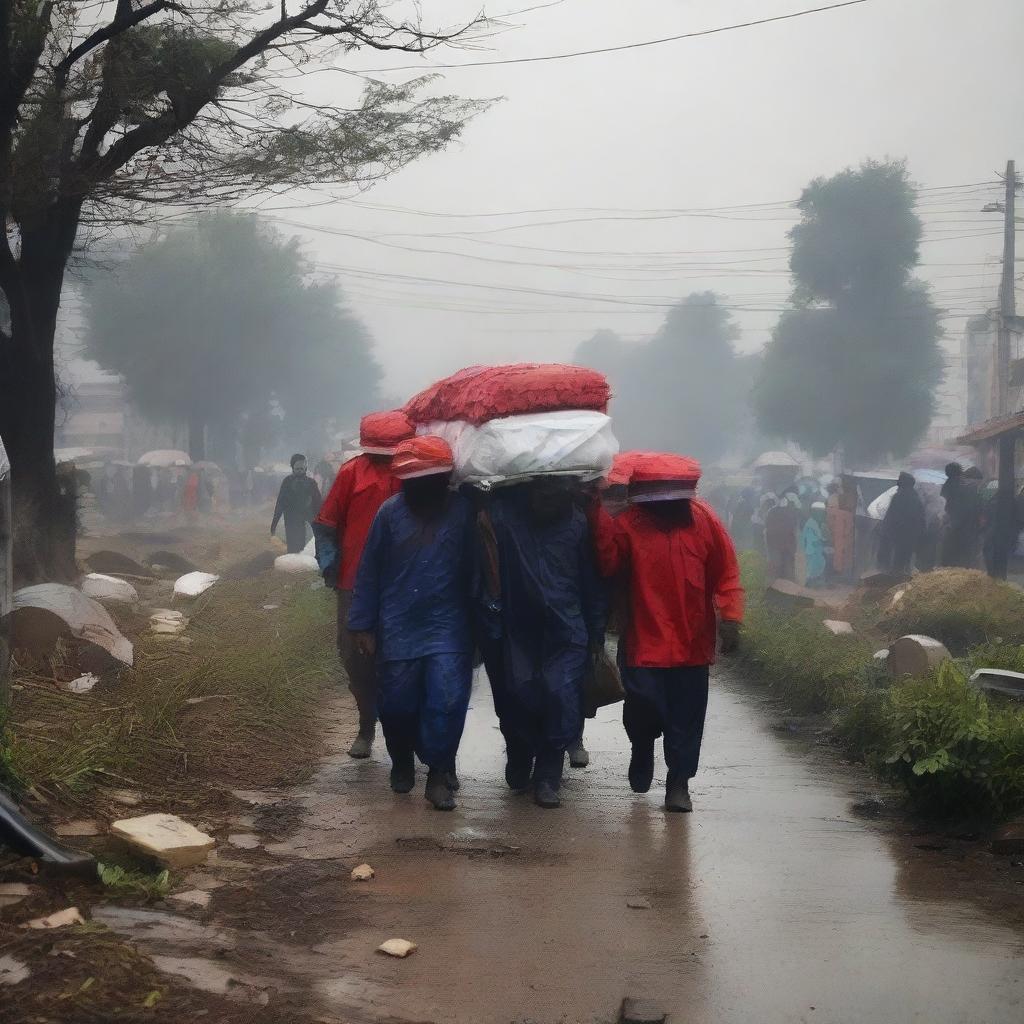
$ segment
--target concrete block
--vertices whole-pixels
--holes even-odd
[[[923,676],[951,657],[949,652],[941,642],[933,638],[920,635],[909,635],[898,638],[891,646],[887,663],[892,674],[898,677],[907,676]]]
[[[111,832],[121,837],[137,849],[155,858],[167,867],[182,868],[193,866],[203,862],[216,844],[216,840],[175,815],[158,813],[116,821],[111,826]]]
[[[838,620],[827,619],[823,621],[823,626],[834,635],[850,635],[854,633],[854,628],[849,622]]]

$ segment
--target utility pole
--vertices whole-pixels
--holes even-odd
[[[1003,259],[999,298],[1000,303],[997,343],[998,416],[1005,416],[1017,411],[1010,408],[1010,386],[1012,351],[1011,323],[1016,314],[1015,295],[1015,204],[1017,181],[1014,160],[1009,160],[1006,169],[1004,209],[1004,238]],[[1009,557],[1016,539],[1015,497],[1016,433],[1010,430],[998,438],[998,485],[992,570],[995,578],[1006,579]]]

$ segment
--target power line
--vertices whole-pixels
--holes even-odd
[[[362,69],[353,73],[366,75],[399,71],[425,71],[459,69],[464,68],[547,62],[623,51],[654,46],[795,19],[810,15],[824,13],[865,3],[870,0],[843,0],[843,2],[771,17],[632,43],[579,51],[530,57],[512,58],[444,64],[408,65],[386,68]]]

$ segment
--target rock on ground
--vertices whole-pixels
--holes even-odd
[[[919,635],[908,635],[898,638],[890,647],[887,662],[890,671],[896,676],[923,676],[951,657],[950,653],[940,641],[930,637]]]
[[[175,868],[191,867],[203,862],[216,845],[216,840],[175,815],[158,813],[140,817],[115,821],[111,826],[111,832],[121,837],[137,849],[155,858],[168,867]]]

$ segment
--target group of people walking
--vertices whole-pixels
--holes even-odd
[[[476,662],[483,660],[506,748],[505,781],[515,792],[532,792],[539,807],[557,808],[567,750],[579,743],[584,727],[584,678],[597,657],[603,656],[606,630],[613,626],[619,633],[618,661],[625,693],[623,720],[632,748],[628,780],[634,792],[648,792],[653,782],[656,738],[663,736],[668,774],[664,806],[673,811],[692,810],[688,783],[697,770],[708,695],[708,672],[720,637],[723,652],[735,649],[744,607],[738,565],[729,535],[710,507],[695,498],[700,468],[693,460],[663,455],[632,475],[626,509],[615,516],[601,504],[599,493],[565,477],[538,477],[485,494],[472,488],[452,489],[453,455],[445,440],[432,436],[393,436],[385,445],[372,415],[361,423],[362,454],[343,464],[313,524],[320,570],[337,593],[338,647],[361,718],[351,757],[369,757],[379,719],[391,762],[391,788],[405,794],[415,787],[417,757],[427,768],[425,795],[437,810],[452,810],[460,784],[455,766]]]

